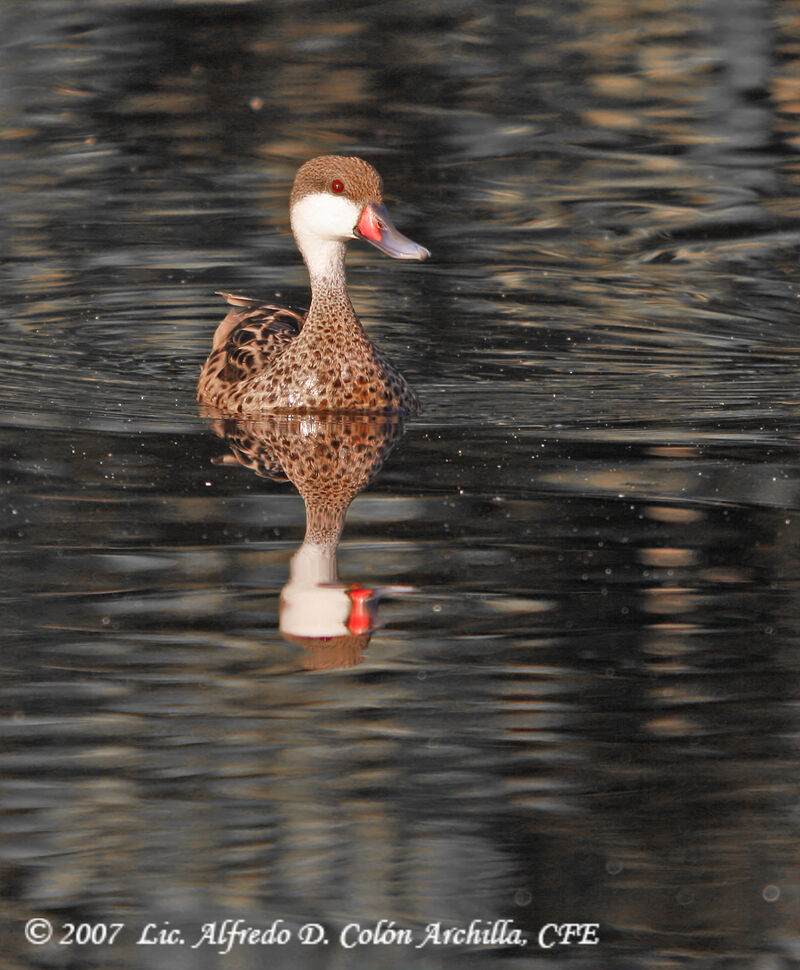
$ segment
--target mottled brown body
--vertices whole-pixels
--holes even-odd
[[[223,293],[234,306],[219,326],[211,353],[202,370],[198,386],[198,400],[228,413],[356,411],[372,412],[401,411],[412,413],[419,409],[417,398],[402,376],[369,339],[349,303],[326,297],[323,291],[314,320],[289,310]]]

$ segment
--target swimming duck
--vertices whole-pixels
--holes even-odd
[[[198,387],[198,400],[225,413],[358,411],[362,412],[415,411],[419,404],[403,377],[372,343],[357,317],[348,296],[345,275],[345,244],[352,238],[362,238],[393,258],[423,260],[431,253],[396,231],[383,204],[381,178],[372,166],[358,157],[320,156],[305,163],[297,173],[290,198],[291,229],[311,277],[311,305],[306,314],[228,293],[221,293],[233,307],[215,332],[212,350],[202,370]]]

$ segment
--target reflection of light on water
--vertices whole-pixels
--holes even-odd
[[[679,548],[654,548],[637,550],[637,557],[643,564],[664,569],[669,569],[691,565],[697,561],[697,554],[694,550]]]

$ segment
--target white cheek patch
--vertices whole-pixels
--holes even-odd
[[[316,193],[304,197],[292,207],[291,217],[292,229],[298,241],[315,236],[320,239],[341,241],[354,238],[353,230],[361,215],[360,207],[346,197],[339,197],[326,193]]]

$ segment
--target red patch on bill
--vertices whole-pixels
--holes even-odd
[[[371,207],[366,205],[362,213],[357,226],[359,233],[366,238],[375,241],[381,241],[382,237],[382,233],[380,225]]]

